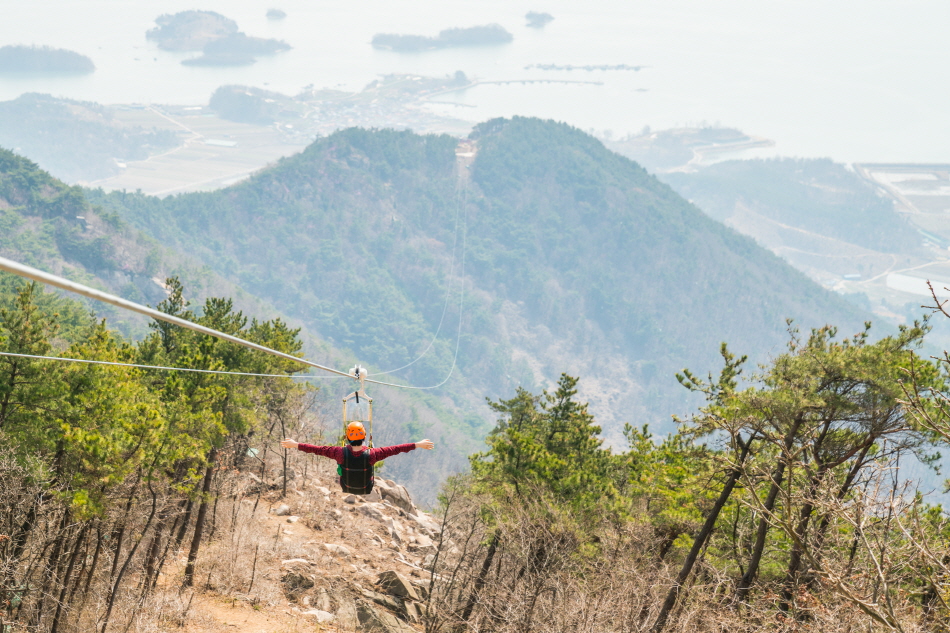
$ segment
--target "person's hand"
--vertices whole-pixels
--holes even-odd
[[[434,448],[434,443],[428,439],[423,440],[415,443],[416,448],[420,448],[430,450]]]
[[[280,444],[282,448],[289,449],[294,449],[298,448],[298,442],[291,439],[284,439]]]

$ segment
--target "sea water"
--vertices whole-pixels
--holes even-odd
[[[950,53],[945,43],[945,28],[950,22],[950,3],[879,0],[765,2],[758,0],[569,1],[565,0],[265,0],[2,0],[0,44],[36,44],[71,49],[93,58],[97,72],[79,77],[0,77],[0,101],[31,91],[109,104],[138,103],[206,104],[214,90],[224,84],[249,85],[294,95],[307,85],[356,91],[383,73],[441,76],[460,70],[482,82],[551,79],[592,83],[487,83],[439,97],[431,110],[476,122],[498,116],[537,116],[564,121],[581,128],[615,136],[686,125],[724,125],[775,140],[778,154],[809,157],[828,156],[841,161],[950,162],[950,84],[945,80]],[[248,35],[284,39],[294,50],[261,59],[251,66],[231,68],[182,66],[181,60],[199,54],[162,51],[144,37],[158,15],[190,9],[215,10],[233,19]],[[369,41],[378,32],[435,35],[443,28],[499,23],[514,35],[513,43],[496,47],[453,49],[408,54],[374,50]],[[524,68],[533,64],[642,66],[641,70],[551,71]],[[556,19],[541,30],[526,27],[524,14],[530,10],[550,12]],[[285,20],[268,20],[264,15],[271,6],[288,12]]]

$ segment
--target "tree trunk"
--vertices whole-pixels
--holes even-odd
[[[806,501],[802,507],[795,529],[795,535],[796,539],[792,546],[785,578],[779,604],[780,611],[787,612],[794,595],[794,589],[798,579],[802,560],[804,553],[804,543],[811,516],[814,510],[814,504],[810,501]],[[817,490],[823,477],[827,471],[827,467],[823,465],[816,472],[809,483],[808,492],[809,497],[813,496]]]
[[[669,591],[659,614],[651,629],[652,633],[658,633],[664,629],[670,615],[676,604],[680,590],[688,577],[706,542],[712,533],[719,515],[729,498],[740,476],[742,466],[751,446],[754,436],[750,437],[744,444],[739,437],[740,453],[736,464],[732,469],[717,500],[707,516],[705,523],[694,539],[693,545],[683,564],[674,584]]]
[[[106,633],[116,597],[123,577],[136,553],[139,546],[144,539],[155,517],[157,509],[157,496],[152,488],[150,479],[148,484],[152,497],[152,504],[150,512],[146,522],[138,539],[136,540],[118,573],[110,589],[107,600],[107,607],[100,633]]]
[[[185,509],[178,532],[175,538],[175,549],[178,550],[180,549],[187,533],[191,518],[192,511],[194,506],[193,500],[188,499],[186,503]]]
[[[159,515],[153,535],[150,543],[146,550],[145,574],[142,583],[142,593],[143,597],[148,594],[152,586],[154,577],[156,578],[160,570],[158,562],[161,551],[161,545],[169,515],[171,514],[172,506],[166,502]]]
[[[736,593],[736,601],[741,602],[746,596],[757,575],[758,570],[764,550],[769,524],[764,513],[758,523],[755,541],[747,569],[740,580]],[[798,414],[784,439],[782,448],[783,453],[772,475],[772,482],[764,504],[764,512],[768,513],[772,511],[781,488],[787,463],[787,456],[793,445],[799,429],[804,421],[804,415]]]
[[[496,530],[493,535],[484,561],[462,614],[461,619],[467,623],[470,617],[478,598],[478,596],[485,583],[486,578],[492,564],[500,538],[500,530]]]
[[[217,449],[212,448],[209,454],[202,490],[202,496],[196,518],[194,532],[188,556],[184,577],[183,587],[193,587],[195,566],[202,538],[204,522],[206,517],[213,473],[217,455]]]
[[[45,612],[44,608],[47,596],[53,592],[58,578],[58,572],[64,544],[67,540],[66,534],[71,515],[70,511],[66,510],[61,518],[58,532],[54,542],[52,551],[43,571],[43,579],[40,591],[40,598],[28,625],[27,629],[39,629]]]
[[[64,609],[69,607],[65,603],[71,577],[78,556],[82,548],[81,546],[85,539],[86,533],[89,527],[88,522],[81,530],[77,537],[66,568],[61,581],[61,588],[54,615],[50,629],[50,633],[57,633],[58,629]]]

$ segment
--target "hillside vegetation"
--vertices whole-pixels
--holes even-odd
[[[280,436],[320,442],[327,431],[313,414],[314,390],[283,377],[231,376],[69,363],[0,355],[0,590],[10,597],[0,608],[0,626],[39,632],[212,630],[210,622],[261,624],[255,610],[291,629],[320,623],[321,630],[448,633],[461,630],[529,631],[822,631],[943,631],[948,617],[950,523],[941,508],[929,506],[893,474],[902,457],[927,455],[950,440],[946,372],[914,353],[927,329],[917,324],[872,344],[866,331],[844,339],[831,327],[793,335],[784,351],[740,388],[745,361],[721,348],[722,370],[707,380],[685,371],[679,381],[707,399],[676,434],[656,442],[647,427],[625,426],[626,449],[605,449],[600,428],[576,390],[578,379],[564,374],[551,392],[517,391],[489,404],[498,419],[485,451],[471,457],[471,472],[447,482],[434,518],[419,510],[404,487],[379,477],[374,493],[363,498],[337,493],[328,463],[278,449]],[[0,276],[0,352],[289,375],[299,366],[157,321],[137,344],[122,338],[74,303],[8,276]],[[190,307],[174,277],[158,309],[295,355],[301,351],[299,333],[280,321],[250,321],[225,297]]]

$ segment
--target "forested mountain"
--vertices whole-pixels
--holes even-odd
[[[672,375],[684,366],[703,369],[713,366],[721,340],[761,360],[786,339],[786,317],[807,328],[829,322],[852,328],[861,320],[851,308],[746,238],[713,221],[631,161],[606,150],[600,142],[567,125],[516,117],[485,122],[472,133],[476,154],[468,176],[457,171],[455,138],[382,130],[350,129],[316,141],[306,150],[227,190],[157,199],[137,194],[90,192],[90,198],[165,245],[190,254],[242,288],[271,302],[337,347],[346,348],[373,371],[402,366],[423,352],[437,330],[441,333],[431,351],[400,375],[415,385],[435,385],[449,373],[454,353],[460,273],[463,262],[465,290],[461,345],[454,377],[437,395],[471,438],[480,438],[488,428],[482,398],[508,395],[518,384],[532,388],[551,384],[562,369],[582,376],[581,393],[589,397],[608,438],[619,441],[622,422],[650,422],[667,431],[670,413],[685,410],[684,395]],[[448,290],[448,312],[441,320]]]
[[[665,174],[662,178],[681,194],[720,221],[725,221],[735,214],[737,205],[743,205],[775,222],[886,253],[908,252],[920,246],[921,238],[916,229],[898,214],[891,199],[880,195],[874,186],[844,166],[827,159],[772,159],[768,160],[735,160],[713,164],[695,173],[676,172]]]

